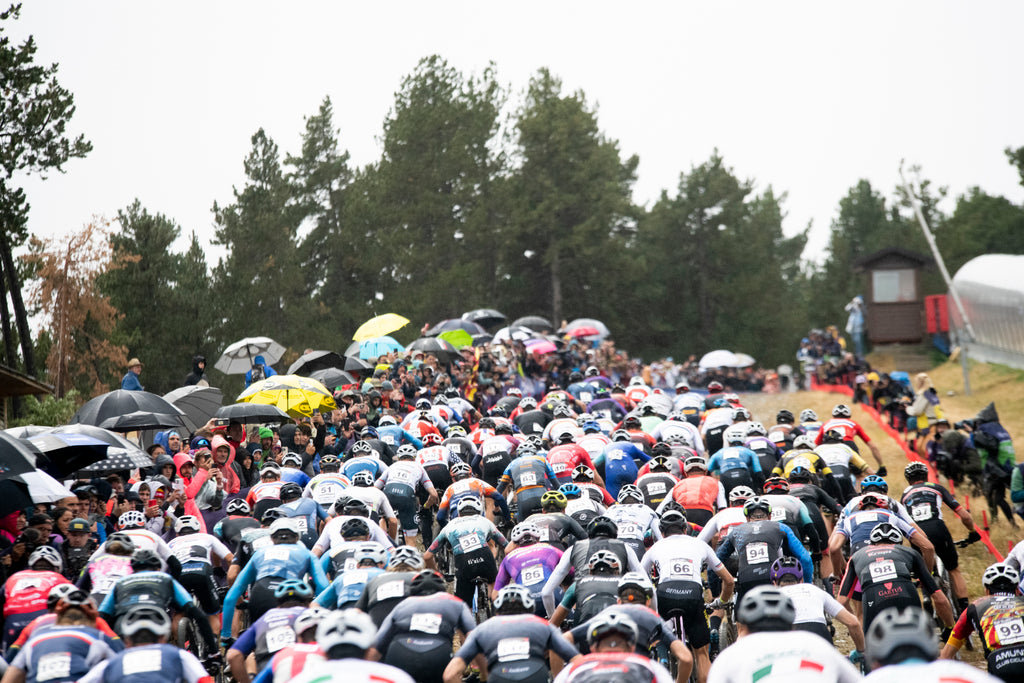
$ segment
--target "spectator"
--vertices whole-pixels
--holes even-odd
[[[124,376],[121,383],[121,390],[138,391],[144,390],[139,379],[142,369],[142,362],[137,358],[132,358],[128,363],[128,371]]]
[[[192,360],[192,371],[186,378],[184,382],[184,386],[190,386],[195,385],[208,386],[208,382],[205,373],[206,358],[201,355],[195,355]]]

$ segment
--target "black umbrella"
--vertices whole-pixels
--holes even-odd
[[[138,412],[154,413],[180,416],[184,413],[161,396],[147,392],[140,391],[116,390],[97,397],[89,401],[80,408],[71,419],[71,424],[79,423],[98,426],[107,419]]]
[[[406,349],[416,351],[420,351],[426,354],[434,354],[441,362],[450,362],[451,360],[460,356],[459,351],[450,343],[442,339],[431,337],[423,337],[412,342]]]
[[[20,439],[26,439],[36,435],[49,432],[53,427],[47,426],[30,425],[26,426],[9,428],[3,431],[8,434]]]
[[[214,418],[221,418],[245,424],[259,424],[273,422],[289,422],[291,418],[278,407],[271,405],[244,402],[224,406],[217,411]]]
[[[7,479],[5,480],[0,480],[0,517],[31,507],[33,503],[30,496],[27,484],[19,480],[13,479]]]
[[[5,479],[32,472],[36,469],[35,465],[40,452],[31,444],[6,433],[0,432],[0,480]]]
[[[56,478],[64,478],[84,467],[107,458],[109,444],[94,437],[82,434],[62,433],[49,432],[35,435],[29,439],[30,443],[49,458],[51,473],[56,472]]]
[[[551,333],[555,329],[551,322],[544,318],[539,316],[524,316],[514,321],[510,326],[515,327],[519,326],[528,328],[537,332]]]
[[[448,319],[440,322],[426,331],[425,336],[430,337],[435,337],[442,333],[461,329],[472,335],[486,332],[481,325],[474,321],[463,319]]]
[[[477,309],[472,311],[467,312],[462,315],[462,319],[474,322],[483,327],[489,327],[504,323],[508,319],[505,315],[493,309]]]
[[[358,358],[360,353],[361,342],[357,341],[353,341],[345,350],[343,354],[346,358],[351,357]]]
[[[490,343],[493,339],[493,335],[486,333],[482,333],[484,334],[473,335],[473,346],[476,347],[485,346]]]
[[[345,363],[342,369],[351,374],[358,376],[370,372],[374,369],[374,365],[360,358],[357,356],[345,356]]]
[[[288,369],[287,374],[293,374],[303,376],[312,376],[312,373],[316,371],[331,368],[344,368],[345,363],[345,359],[335,352],[322,350],[316,350],[305,354],[299,357]]]
[[[108,418],[100,423],[99,427],[117,432],[128,432],[141,430],[166,428],[185,427],[183,415],[175,414],[156,413],[145,411],[136,411],[131,413]]]
[[[326,368],[328,369],[319,370],[309,375],[309,377],[320,382],[329,389],[333,390],[338,386],[354,384],[358,381],[350,373],[334,368]]]
[[[107,458],[79,470],[79,475],[95,475],[139,468],[148,468],[154,466],[154,461],[144,452],[136,450],[131,451],[114,448],[109,450]]]
[[[184,412],[183,422],[185,426],[190,432],[194,432],[203,427],[223,404],[223,394],[219,388],[194,385],[178,388],[164,395],[166,400]]]

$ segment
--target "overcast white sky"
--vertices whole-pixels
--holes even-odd
[[[53,236],[79,227],[96,213],[112,217],[136,197],[150,210],[164,213],[208,243],[213,235],[211,205],[231,200],[232,186],[244,183],[242,163],[254,131],[262,125],[286,153],[298,151],[304,116],[314,113],[325,94],[333,99],[341,143],[358,166],[378,159],[380,128],[402,79],[422,57],[436,52],[465,73],[478,72],[493,59],[500,79],[520,92],[539,67],[549,67],[570,90],[582,89],[598,106],[601,129],[640,161],[635,199],[650,206],[664,188],[674,192],[680,173],[704,161],[716,146],[739,175],[788,194],[786,229],[792,233],[813,220],[812,247],[821,252],[839,200],[860,177],[891,194],[901,158],[923,166],[925,176],[959,194],[974,185],[1021,203],[1024,192],[1002,149],[1024,145],[1024,91],[1022,87],[1024,3],[1018,2],[396,2],[113,2],[28,0],[11,35],[35,35],[41,61],[60,63],[59,81],[73,92],[78,109],[72,127],[92,140],[95,151],[45,181],[26,179],[32,232]]]

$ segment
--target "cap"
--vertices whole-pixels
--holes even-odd
[[[268,438],[273,438],[274,435],[272,430],[266,427],[260,427],[258,433],[259,439]]]
[[[68,525],[68,532],[90,532],[90,525],[87,520],[80,518],[74,518]]]

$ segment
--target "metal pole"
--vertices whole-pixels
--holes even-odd
[[[965,334],[958,333],[957,337],[960,344],[964,381],[964,391],[967,396],[971,394],[968,370],[967,353],[967,343],[976,337],[961,300],[935,241],[934,237],[920,207],[918,200],[909,183],[905,178],[901,161],[899,172],[903,187],[909,198],[916,217],[946,284],[949,292],[952,297],[962,320]]]

